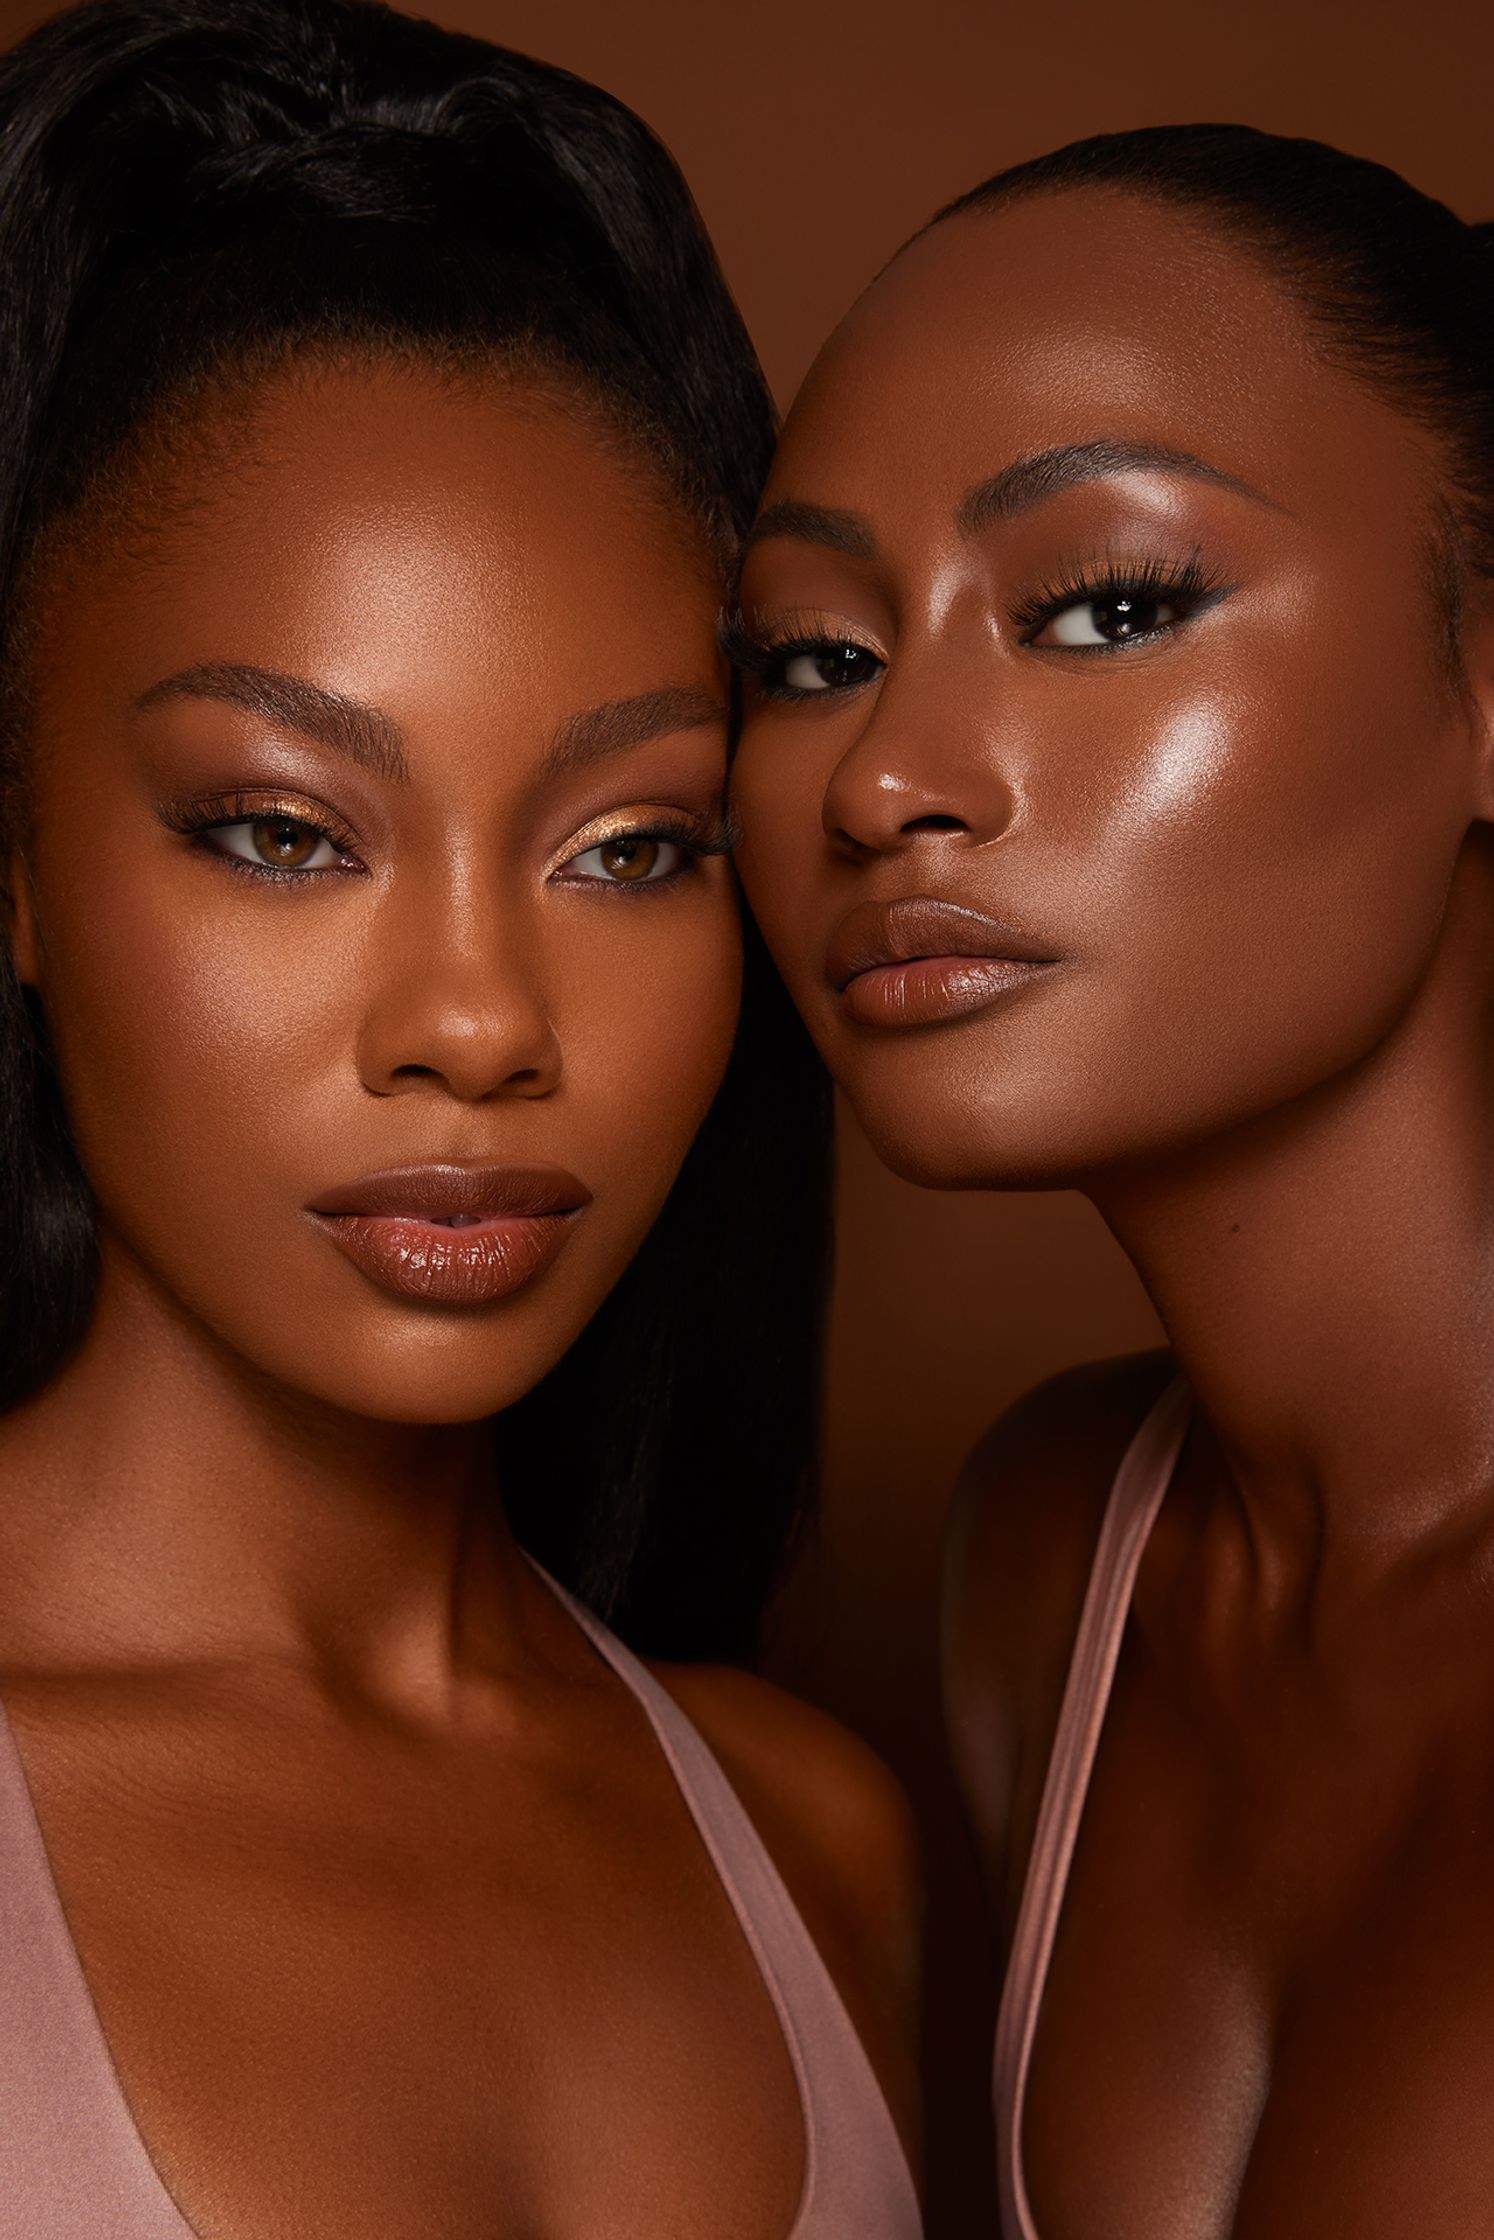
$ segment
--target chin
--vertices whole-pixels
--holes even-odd
[[[1052,1128],[1018,1126],[1007,1116],[993,1117],[958,1109],[938,1109],[927,1095],[899,1110],[894,1100],[861,1101],[851,1096],[852,1106],[875,1153],[894,1174],[923,1188],[952,1191],[997,1190],[1023,1191],[1073,1188],[1089,1163],[1077,1157]]]
[[[839,1083],[877,1156],[898,1176],[925,1188],[948,1190],[1030,1190],[1074,1188],[1082,1175],[1126,1156],[1135,1147],[1116,1140],[1128,1133],[1118,1113],[1097,1109],[1089,1067],[1015,1063],[1005,1052],[985,1054],[967,1044],[917,1048],[910,1042],[858,1053],[861,1062],[839,1068]]]
[[[476,1423],[508,1409],[540,1382],[568,1347],[572,1333],[516,1326],[432,1324],[414,1331],[371,1328],[368,1316],[353,1316],[344,1321],[325,1319],[314,1329],[302,1325],[270,1335],[242,1329],[222,1334],[247,1367],[291,1400],[369,1422],[430,1427]]]
[[[509,1379],[497,1384],[490,1371],[486,1377],[394,1374],[353,1379],[329,1375],[325,1380],[302,1377],[299,1388],[310,1398],[341,1413],[379,1423],[417,1427],[459,1426],[484,1421],[511,1406],[542,1379],[541,1370],[522,1383]]]

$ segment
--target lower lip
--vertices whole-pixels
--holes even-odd
[[[529,1284],[554,1261],[570,1235],[574,1214],[559,1213],[542,1215],[498,1215],[457,1227],[413,1217],[351,1214],[317,1214],[318,1223],[362,1274],[395,1297],[438,1306],[480,1306],[511,1296]]]
[[[871,968],[855,976],[844,988],[841,999],[849,1016],[859,1024],[881,1028],[915,1027],[958,1018],[981,1010],[1050,972],[1052,965],[1002,958],[950,956],[925,958]]]

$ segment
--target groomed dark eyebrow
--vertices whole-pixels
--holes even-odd
[[[1062,446],[1023,456],[968,492],[957,510],[958,527],[970,535],[1084,483],[1135,472],[1161,472],[1209,481],[1281,513],[1287,510],[1254,486],[1188,452],[1146,442],[1100,439],[1083,444]]]
[[[384,712],[300,678],[252,664],[209,662],[188,667],[152,685],[134,704],[141,711],[176,700],[205,698],[238,707],[282,729],[290,730],[329,748],[383,778],[398,782],[409,781],[400,728]]]
[[[706,727],[725,726],[729,716],[725,703],[703,687],[684,685],[664,688],[603,703],[571,717],[558,727],[545,754],[545,768],[552,773],[573,768],[647,744],[655,738]]]
[[[854,558],[872,558],[877,548],[870,527],[861,516],[849,511],[783,499],[765,508],[754,523],[747,539],[747,549],[765,539],[780,536],[815,543]]]

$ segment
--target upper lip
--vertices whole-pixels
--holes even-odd
[[[933,957],[973,956],[1045,965],[1057,961],[1054,950],[1010,923],[968,906],[927,896],[912,896],[885,903],[865,902],[856,906],[841,922],[831,940],[826,962],[827,977],[838,993],[866,970]]]
[[[552,1215],[573,1212],[589,1203],[592,1194],[580,1180],[559,1166],[449,1161],[385,1169],[320,1193],[309,1205],[313,1213],[400,1216],[439,1220],[458,1214],[471,1217]]]

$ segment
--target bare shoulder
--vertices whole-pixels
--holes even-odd
[[[1009,1899],[1020,1878],[1099,1529],[1117,1466],[1138,1424],[1171,1376],[1171,1356],[1158,1350],[1069,1369],[1027,1392],[995,1421],[971,1452],[957,1481],[946,1565],[943,1640],[945,1697],[954,1759],[993,1895]]]
[[[921,1931],[921,1863],[912,1811],[897,1780],[870,1747],[833,1718],[769,1682],[733,1667],[659,1664],[656,1674],[709,1744],[773,1859],[859,2032],[911,2156],[916,2126],[916,2049]]]

